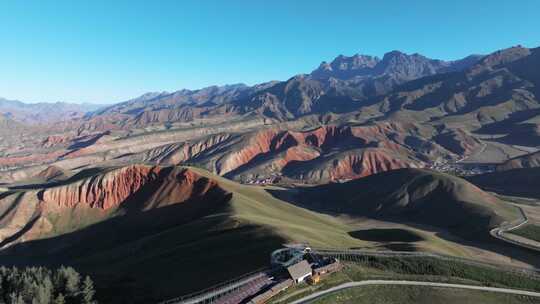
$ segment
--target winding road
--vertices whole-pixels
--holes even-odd
[[[510,243],[530,249],[537,251],[540,251],[540,247],[536,246],[532,243],[526,243],[523,241],[516,240],[504,234],[506,233],[515,230],[525,225],[529,222],[528,218],[526,214],[521,207],[513,205],[520,210],[520,214],[521,212],[522,219],[516,223],[510,226],[502,226],[492,229],[490,232],[491,235],[496,238],[504,241]]]
[[[509,294],[536,297],[540,297],[540,292],[536,292],[512,289],[488,287],[469,285],[443,283],[412,281],[382,280],[365,280],[367,281],[354,282],[350,282],[321,291],[315,293],[293,302],[290,304],[302,304],[309,303],[314,300],[328,294],[345,289],[364,286],[377,285],[399,285],[418,286],[437,287],[450,288],[474,290],[490,292],[504,293]]]

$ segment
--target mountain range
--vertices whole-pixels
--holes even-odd
[[[472,55],[456,61],[444,61],[392,50],[381,58],[366,55],[340,56],[307,74],[294,75],[290,79],[253,85],[236,84],[192,90],[148,93],[134,99],[102,107],[56,103],[27,104],[0,99],[0,258],[5,265],[71,265],[95,279],[100,301],[107,303],[150,303],[197,291],[268,265],[269,253],[288,243],[307,243],[312,246],[347,249],[427,251],[526,267],[539,267],[537,252],[493,237],[492,230],[521,221],[524,214],[538,220],[535,204],[517,205],[508,203],[506,195],[540,196],[533,188],[540,164],[540,49],[517,46],[484,55]],[[388,231],[400,231],[414,236],[414,241],[361,238],[367,230],[387,236]]]
[[[51,103],[26,103],[16,100],[11,100],[0,98],[0,115],[27,124],[35,124],[52,123],[66,120],[70,120],[83,117],[85,113],[99,109],[102,105],[88,104],[77,104],[61,102]]]
[[[170,165],[186,163],[199,165],[215,173],[246,182],[273,179],[277,176],[286,180],[314,182],[347,179],[396,168],[431,166],[435,163],[467,159],[484,163],[500,162],[534,152],[540,139],[537,132],[540,112],[538,63],[540,50],[517,46],[485,55],[472,55],[456,61],[434,60],[418,54],[409,55],[393,50],[381,58],[363,55],[339,56],[329,63],[324,62],[310,74],[297,75],[285,81],[274,81],[252,86],[240,84],[174,92],[149,93],[136,98],[66,119],[64,114],[53,123],[41,123],[38,128],[15,115],[4,115],[4,119],[19,122],[11,125],[29,135],[24,144],[5,135],[5,146],[0,166],[8,170],[4,176],[5,180],[33,175],[55,161],[68,165],[66,169],[90,165],[96,158],[111,164],[126,164],[135,160]],[[56,108],[73,109],[71,105],[53,104]],[[32,105],[36,110],[43,105]]]

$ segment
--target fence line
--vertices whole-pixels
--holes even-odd
[[[540,280],[540,269],[534,268],[526,268],[479,261],[471,259],[440,254],[419,252],[389,251],[373,251],[349,249],[317,248],[311,247],[310,254],[328,257],[333,257],[344,260],[355,261],[362,257],[409,257],[432,258],[441,260],[452,261],[470,265],[493,268],[522,275],[526,275]],[[162,302],[159,304],[188,304],[213,303],[223,296],[231,293],[239,289],[272,271],[272,268],[263,268],[254,271],[194,293],[189,294]]]
[[[220,297],[239,289],[256,279],[263,277],[271,268],[265,267],[245,274],[235,278],[215,285],[199,291],[175,298],[160,302],[160,304],[173,304],[180,303],[184,304],[207,303],[208,300],[211,303]]]
[[[362,256],[394,257],[416,257],[433,258],[442,260],[458,262],[469,265],[499,269],[518,274],[530,276],[540,280],[540,269],[534,268],[526,268],[479,261],[476,260],[433,253],[411,252],[387,251],[374,251],[352,250],[340,250],[326,249],[312,248],[312,253],[324,256],[347,258],[349,256],[354,258]]]

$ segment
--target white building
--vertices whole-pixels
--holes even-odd
[[[294,283],[300,283],[312,275],[312,269],[310,265],[306,260],[303,260],[299,262],[288,267],[287,270],[292,279],[296,282]]]

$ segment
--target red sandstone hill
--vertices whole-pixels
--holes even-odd
[[[448,137],[433,137],[433,130],[413,124],[404,124],[392,122],[382,122],[367,126],[325,125],[309,130],[294,130],[278,128],[270,128],[239,134],[219,134],[198,140],[162,146],[150,149],[139,155],[130,155],[125,158],[139,161],[166,164],[180,164],[184,163],[197,164],[217,174],[248,182],[266,179],[277,176],[309,182],[320,182],[354,178],[393,169],[411,167],[422,167],[426,161],[439,158],[456,158],[470,153],[480,143],[462,131],[449,132]]]
[[[57,235],[84,227],[89,224],[103,221],[111,216],[123,214],[127,216],[175,205],[179,206],[173,214],[174,222],[178,224],[203,215],[210,210],[222,208],[231,196],[214,181],[199,175],[189,170],[178,167],[163,167],[134,165],[100,172],[96,170],[83,171],[67,180],[60,185],[39,190],[31,190],[4,194],[0,199],[0,213],[4,214],[0,221],[0,248],[19,242]],[[156,218],[156,221],[165,220]]]
[[[68,178],[70,174],[65,170],[57,166],[52,165],[48,167],[42,171],[35,175],[35,177],[44,181],[44,182],[55,181],[64,180]]]

